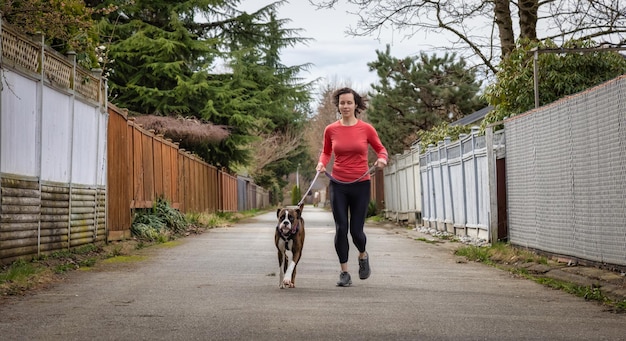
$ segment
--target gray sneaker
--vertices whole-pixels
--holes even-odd
[[[366,258],[362,259],[359,259],[359,277],[362,281],[363,280],[367,279],[370,275],[371,272],[369,264],[369,254],[367,254]]]
[[[337,282],[337,286],[344,287],[350,286],[352,283],[350,274],[347,272],[341,272],[339,277],[339,281]]]

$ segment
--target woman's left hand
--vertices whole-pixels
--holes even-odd
[[[374,165],[378,168],[380,169],[384,168],[387,164],[387,162],[386,160],[382,158],[378,158]]]

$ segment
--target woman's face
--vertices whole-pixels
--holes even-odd
[[[351,93],[345,93],[347,94],[343,94],[339,95],[338,108],[343,118],[348,118],[355,115],[356,104],[354,99],[354,95]]]

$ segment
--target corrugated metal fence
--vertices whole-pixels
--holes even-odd
[[[593,261],[621,265],[626,265],[626,75],[599,86],[508,120],[504,123],[507,136],[506,161],[510,240],[513,244]]]

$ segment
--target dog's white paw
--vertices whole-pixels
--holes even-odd
[[[294,288],[295,286],[295,285],[291,280],[286,278],[287,279],[284,279],[282,283],[283,287]]]

